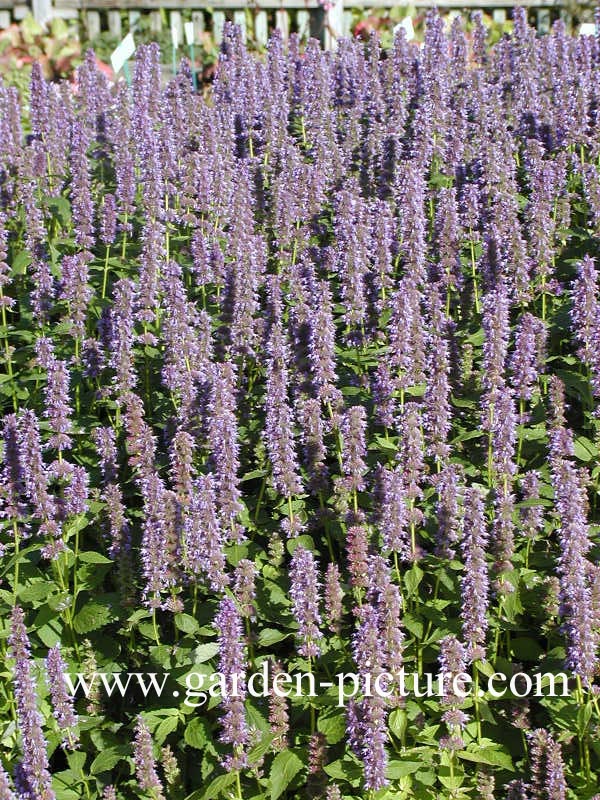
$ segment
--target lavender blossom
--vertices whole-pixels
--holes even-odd
[[[255,600],[256,594],[255,582],[257,574],[257,570],[255,564],[251,561],[247,559],[241,559],[235,568],[234,593],[242,617],[252,620],[256,618]]]
[[[346,550],[349,570],[351,578],[351,584],[353,588],[358,589],[365,588],[368,584],[368,559],[369,551],[368,532],[365,524],[352,524],[348,527],[346,535]]]
[[[375,413],[375,421],[380,425],[387,428],[393,427],[396,408],[396,400],[394,396],[396,386],[394,381],[388,364],[382,361],[378,365],[372,383],[372,391]]]
[[[287,698],[272,690],[269,693],[269,723],[271,731],[275,737],[272,744],[274,750],[279,752],[285,749],[288,744],[289,721],[288,702]],[[270,673],[273,677],[281,673],[282,667],[278,661],[270,664]]]
[[[567,641],[567,666],[587,684],[591,681],[597,665],[598,634],[593,629],[592,597],[588,579],[588,561],[586,556],[591,547],[589,528],[586,517],[587,503],[586,491],[581,475],[567,458],[558,455],[551,458],[551,472],[559,523],[559,534],[560,553],[557,570],[560,580],[560,612],[564,621],[563,628]]]
[[[64,256],[61,267],[61,278],[59,288],[59,295],[62,300],[66,301],[68,309],[67,321],[72,325],[72,332],[75,338],[83,339],[86,333],[85,322],[92,293],[92,289],[89,284],[89,266],[90,254],[84,251],[72,256]]]
[[[544,521],[544,513],[542,504],[538,505],[531,504],[521,509],[521,523],[525,531],[530,538],[534,536],[543,529]],[[539,498],[540,476],[539,472],[534,469],[525,473],[521,479],[522,494],[524,501],[531,503]]]
[[[249,732],[245,716],[244,703],[246,692],[246,659],[242,642],[242,620],[231,598],[227,597],[221,600],[214,624],[218,631],[219,657],[219,671],[225,678],[225,694],[220,701],[226,712],[221,721],[222,726],[221,741],[232,746],[234,753],[225,759],[226,769],[239,770],[246,766],[246,756],[245,749],[248,742]]]
[[[532,395],[540,374],[544,371],[545,343],[547,332],[544,322],[526,312],[520,320],[515,339],[515,349],[510,361],[510,366],[514,377],[513,384],[517,398],[522,401],[531,400]]]
[[[432,482],[436,489],[438,499],[436,503],[437,529],[436,554],[441,557],[453,559],[455,555],[455,546],[460,538],[460,516],[461,508],[464,502],[464,490],[462,486],[463,471],[460,465],[448,464],[443,468],[441,472],[432,477]]]
[[[156,762],[154,757],[152,736],[148,727],[142,716],[138,715],[136,720],[133,751],[133,758],[137,781],[141,789],[150,793],[157,800],[164,800],[164,789],[156,771]]]
[[[100,231],[100,238],[107,248],[114,243],[116,237],[117,219],[117,210],[115,196],[107,192],[103,198],[102,213]]]
[[[0,764],[0,800],[18,800],[15,794],[12,790],[10,785],[9,778],[1,763]]]
[[[104,483],[108,484],[113,482],[117,479],[118,471],[118,456],[115,433],[113,428],[101,426],[93,430],[93,436],[100,462],[100,466]]]
[[[302,399],[299,405],[300,438],[303,451],[303,459],[309,478],[309,488],[316,493],[323,491],[327,486],[328,469],[326,463],[327,453],[323,439],[324,435],[324,424],[321,414],[321,403],[313,398]]]
[[[3,443],[3,453],[2,466],[0,470],[0,518],[15,521],[24,514],[24,505],[21,498],[24,493],[24,471],[20,460],[19,443],[19,424],[17,416],[12,413],[4,417],[2,437]]]
[[[364,406],[353,406],[343,416],[341,427],[343,445],[342,452],[342,469],[344,477],[344,483],[348,492],[364,491],[365,487],[364,475],[367,471],[367,465],[365,461],[366,453],[365,435],[367,424]]]
[[[282,328],[278,323],[272,331],[269,346],[269,358],[267,366],[267,376],[265,402],[266,415],[264,436],[272,468],[273,483],[276,490],[287,498],[301,493],[302,487],[295,450],[293,426],[293,414],[288,399],[288,380],[286,364],[289,358]]]
[[[350,718],[348,724],[349,744],[364,764],[364,788],[376,790],[383,788],[388,782],[385,775],[388,758],[385,746],[387,740],[385,699],[376,693],[369,697],[365,697],[355,706],[349,708]],[[359,625],[353,637],[353,655],[359,675],[363,677],[369,675],[372,681],[384,671],[385,658],[380,637],[381,623],[377,610],[370,604],[361,608]],[[388,691],[385,682],[381,686],[382,691]]]
[[[327,567],[324,584],[324,602],[325,610],[324,617],[328,624],[330,631],[339,635],[341,628],[341,621],[343,613],[343,601],[344,593],[340,583],[340,573],[338,565],[331,563]]]
[[[308,350],[314,385],[319,398],[327,403],[337,399],[338,393],[336,388],[337,379],[335,361],[335,326],[333,316],[331,295],[328,285],[324,280],[317,284],[317,295],[315,299],[314,318],[310,322],[309,346]]]
[[[461,611],[464,638],[468,647],[468,655],[471,661],[485,659],[485,640],[488,627],[487,612],[489,601],[489,579],[485,556],[488,539],[481,492],[475,488],[467,489],[465,497],[464,533],[461,545],[465,566],[465,574],[461,581],[462,606]]]
[[[378,489],[377,496],[379,501],[377,515],[384,550],[392,551],[398,554],[402,560],[410,560],[409,513],[404,473],[399,466],[392,470],[384,467],[378,471]]]
[[[12,609],[9,640],[10,653],[15,662],[13,668],[17,721],[21,736],[22,758],[19,793],[27,800],[56,800],[51,784],[46,742],[42,731],[43,719],[37,707],[37,690],[31,668],[30,645],[25,626],[23,612],[18,605]]]
[[[240,501],[241,495],[238,482],[239,462],[239,447],[237,429],[235,389],[235,373],[233,365],[228,362],[216,368],[214,377],[209,410],[208,438],[217,486],[220,512],[226,524],[232,530],[232,539],[239,540],[241,535],[234,523],[242,508]]]
[[[53,434],[48,441],[48,446],[55,448],[60,452],[71,448],[72,440],[69,434],[72,432],[72,424],[70,418],[72,414],[72,409],[69,404],[69,373],[67,365],[64,361],[53,359],[49,366],[48,373],[48,381],[45,391],[45,415],[49,422]]]
[[[531,754],[531,782],[528,787],[532,800],[566,800],[567,790],[560,744],[556,742],[548,731],[542,728],[532,731],[529,735]]]
[[[320,585],[316,561],[312,553],[300,544],[294,551],[290,567],[290,596],[292,598],[294,618],[299,622],[299,630],[298,637],[301,641],[297,651],[303,656],[309,659],[317,658],[321,653],[319,641],[324,637],[320,629],[321,619],[319,609]]]
[[[55,501],[48,489],[48,473],[42,458],[39,425],[36,414],[29,410],[24,412],[19,421],[19,456],[23,471],[23,482],[26,496],[33,506],[36,514],[41,520],[40,530],[42,534],[49,533],[57,537],[60,531],[55,519],[57,511]]]
[[[79,737],[75,729],[78,723],[78,719],[74,711],[73,698],[67,691],[64,677],[67,667],[62,657],[59,645],[55,645],[48,652],[46,663],[47,680],[52,700],[54,715],[58,723],[63,739],[63,745],[73,749]]]
[[[175,583],[174,565],[177,557],[171,550],[170,527],[172,520],[169,515],[170,497],[158,475],[154,473],[143,480],[141,485],[144,504],[144,515],[141,550],[142,560],[142,570],[145,580],[143,595],[144,603],[153,610],[162,604],[162,594]]]

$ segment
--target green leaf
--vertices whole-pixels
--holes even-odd
[[[154,739],[157,745],[162,745],[168,735],[177,729],[179,721],[178,716],[169,716],[160,722],[153,734]]]
[[[270,628],[265,628],[259,632],[258,643],[260,647],[269,647],[285,639],[292,634],[285,632]]]
[[[284,791],[289,785],[298,772],[302,769],[303,765],[301,761],[296,754],[288,750],[284,750],[276,756],[271,767],[270,775],[271,791],[271,800],[277,800]]]
[[[78,559],[84,563],[97,564],[113,564],[112,560],[101,554],[94,551],[86,551],[78,554]]]
[[[95,775],[112,770],[119,761],[127,757],[130,751],[129,747],[125,745],[117,745],[105,749],[99,753],[92,763],[90,769],[91,774]]]
[[[74,628],[77,633],[84,634],[102,627],[110,621],[111,617],[111,610],[105,605],[93,602],[89,602],[77,613],[73,621]]]
[[[187,796],[186,800],[215,800],[230,786],[236,781],[237,772],[233,771],[227,774],[218,776],[209,784],[206,790],[200,789]]]
[[[38,601],[48,598],[53,592],[55,588],[55,585],[47,581],[42,581],[33,583],[19,590],[19,597],[22,602],[26,603]]]
[[[199,627],[198,623],[193,616],[183,613],[179,613],[174,616],[175,626],[184,633],[191,634],[196,633]]]
[[[218,644],[215,642],[209,642],[197,646],[194,651],[194,664],[201,664],[207,662],[217,654],[219,650]]]
[[[21,251],[14,256],[12,260],[11,267],[12,276],[15,277],[21,275],[25,275],[27,266],[31,263],[31,258],[30,254],[24,251]]]
[[[406,573],[404,576],[404,580],[407,588],[409,597],[414,595],[424,576],[423,570],[415,563]]]
[[[458,758],[476,763],[499,767],[513,772],[514,768],[511,758],[509,754],[493,747],[483,747],[473,751],[457,751]]]
[[[586,462],[592,461],[598,457],[599,453],[598,449],[594,443],[585,436],[579,436],[574,439],[574,446],[575,456],[580,460]]]
[[[186,727],[184,735],[184,739],[187,744],[194,748],[202,750],[205,747],[209,740],[208,724],[202,717],[194,717]]]
[[[408,726],[408,718],[405,709],[396,709],[391,712],[388,722],[390,731],[399,739],[403,740]]]
[[[270,748],[275,736],[272,734],[266,734],[258,744],[249,751],[248,756],[248,761],[251,766],[262,761],[264,757]]]
[[[81,751],[77,751],[67,754],[67,761],[72,772],[79,777],[81,777],[83,772],[83,768],[85,764],[86,760],[86,754]]]
[[[363,775],[363,767],[354,759],[346,757],[346,758],[337,760],[325,766],[324,771],[328,775],[336,780],[344,780],[351,783],[360,779]]]
[[[328,744],[335,744],[341,741],[346,734],[346,721],[344,712],[327,716],[321,715],[318,720],[317,725],[318,731],[325,735]]]
[[[391,761],[388,765],[386,771],[386,777],[391,780],[396,780],[407,775],[417,772],[422,767],[422,762],[404,761]]]

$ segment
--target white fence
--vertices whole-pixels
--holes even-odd
[[[339,0],[326,13],[318,0],[262,0],[245,4],[239,0],[209,0],[204,4],[195,0],[79,0],[34,0],[15,2],[0,0],[0,28],[7,27],[13,20],[18,21],[31,12],[39,22],[44,22],[54,17],[70,19],[79,18],[86,29],[88,38],[92,41],[104,30],[119,38],[131,29],[134,33],[139,26],[143,15],[147,16],[150,29],[158,33],[165,23],[165,15],[169,15],[167,24],[179,32],[179,41],[183,41],[182,31],[184,15],[192,18],[198,42],[203,31],[210,30],[219,43],[225,19],[231,19],[242,27],[243,31],[259,44],[266,43],[270,30],[279,28],[285,38],[293,31],[320,39],[326,48],[334,47],[336,38],[350,34],[352,14],[349,8],[388,9],[395,5],[391,0]],[[435,5],[439,8],[470,12],[479,9],[489,12],[499,22],[506,19],[512,6],[500,6],[491,0],[412,0],[411,7],[426,8]],[[539,34],[550,30],[552,20],[560,15],[570,25],[570,19],[553,0],[522,0],[519,5],[528,7],[535,20]]]

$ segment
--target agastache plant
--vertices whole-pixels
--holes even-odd
[[[172,47],[168,69],[159,42],[137,43],[135,56],[111,77],[90,49],[70,75],[70,55],[0,72],[0,612],[5,669],[0,675],[0,800],[125,800],[358,798],[597,800],[600,783],[600,501],[600,302],[598,275],[600,220],[600,11],[595,12],[596,35],[572,33],[569,14],[539,8],[538,31],[528,24],[529,10],[515,7],[505,24],[475,10],[471,18],[432,10],[394,26],[386,16],[357,20],[351,36],[341,36],[332,2],[308,3],[286,34],[284,11],[274,14],[279,27],[256,53],[261,25],[272,16],[257,9],[241,27],[226,21],[211,54],[194,12],[194,43]],[[46,32],[25,21],[0,35],[2,64],[19,38],[36,51],[62,30],[52,19]],[[265,671],[287,679],[258,689]],[[82,678],[71,692],[65,670]],[[436,686],[438,666],[449,675]]]

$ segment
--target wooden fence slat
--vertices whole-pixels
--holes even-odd
[[[0,30],[5,29],[9,27],[11,23],[11,15],[10,11],[6,10],[2,10],[0,13]]]
[[[234,24],[238,25],[241,29],[242,41],[245,43],[247,40],[247,33],[246,14],[244,10],[235,10],[233,17]]]
[[[325,45],[326,49],[335,49],[337,46],[337,39],[343,35],[344,25],[344,5],[343,0],[336,0],[333,6],[326,12]]]
[[[51,0],[32,0],[32,13],[35,19],[39,24],[43,25],[52,17],[52,4]]]
[[[18,4],[13,7],[13,15],[15,20],[18,21],[24,20],[30,12],[29,6],[22,4]]]
[[[195,42],[200,42],[201,36],[205,29],[204,13],[201,11],[193,11],[191,15],[192,21],[194,25],[194,36]]]
[[[170,22],[170,29],[176,41],[178,46],[181,46],[184,41],[183,34],[183,25],[181,13],[180,11],[171,11],[169,18]]]
[[[114,9],[108,11],[108,28],[111,35],[120,40],[122,37],[122,30],[121,15],[120,11]]]
[[[352,29],[353,15],[350,10],[344,10],[343,16],[343,20],[342,35],[345,37],[350,37],[352,33]]]
[[[573,18],[571,14],[565,9],[561,9],[559,13],[561,19],[564,23],[566,27],[568,33],[572,33],[573,29]]]
[[[296,14],[296,21],[297,29],[299,36],[303,39],[307,39],[310,35],[310,12],[305,9],[299,9]]]
[[[507,18],[506,9],[503,8],[493,9],[492,15],[493,21],[496,23],[501,24],[505,23]]]
[[[276,20],[276,28],[281,31],[283,41],[287,41],[289,37],[289,17],[288,12],[284,9],[278,9],[275,16]]]
[[[254,20],[254,37],[257,43],[262,46],[266,46],[268,39],[268,21],[267,12],[263,10],[260,10],[256,12]]]
[[[52,18],[58,18],[68,20],[79,20],[80,16],[79,12],[76,9],[59,7],[59,8],[54,7],[52,13]]]
[[[213,27],[213,37],[216,44],[219,45],[221,44],[223,37],[223,30],[225,22],[225,15],[223,11],[215,10],[212,15]]]
[[[536,25],[538,34],[544,34],[549,32],[551,27],[550,22],[550,9],[538,9],[536,12]]]
[[[91,42],[100,35],[101,27],[100,12],[91,10],[86,12],[86,17],[85,24],[88,38]]]
[[[160,11],[151,11],[149,15],[149,24],[151,32],[156,34],[160,34],[162,27],[162,15]]]
[[[129,18],[129,29],[132,33],[136,31],[139,23],[140,17],[141,16],[140,11],[136,9],[129,10],[128,20]]]

